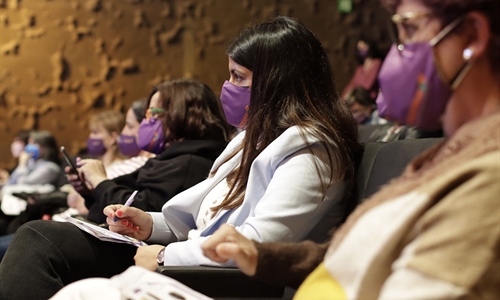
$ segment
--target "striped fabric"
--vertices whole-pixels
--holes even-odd
[[[138,169],[143,166],[150,157],[144,156],[138,156],[128,159],[115,162],[105,168],[108,179],[112,179],[123,175],[132,173]]]

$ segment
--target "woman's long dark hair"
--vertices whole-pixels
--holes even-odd
[[[304,26],[293,18],[280,16],[269,21],[245,29],[229,46],[227,54],[233,61],[253,72],[251,94],[246,132],[241,148],[236,151],[243,149],[241,165],[227,177],[230,188],[228,195],[220,205],[213,208],[214,212],[223,209],[229,209],[239,207],[243,200],[252,162],[263,150],[286,130],[293,126],[298,126],[305,140],[305,129],[319,139],[330,154],[330,168],[330,184],[323,188],[325,193],[328,187],[341,180],[351,180],[354,173],[354,155],[359,149],[357,138],[357,126],[347,107],[340,101],[336,90],[329,60],[319,40]]]

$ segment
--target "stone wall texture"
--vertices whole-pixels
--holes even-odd
[[[347,84],[356,66],[355,45],[361,35],[375,39],[383,49],[388,47],[388,35],[386,29],[388,14],[376,0],[353,0],[353,12],[344,14],[337,10],[338,0],[110,0],[0,0],[0,167],[13,167],[15,163],[10,154],[10,144],[15,133],[21,129],[49,130],[56,136],[59,145],[65,145],[72,155],[84,146],[88,133],[87,121],[94,113],[111,109],[125,111],[133,101],[146,96],[152,86],[165,80],[184,77],[198,79],[208,84],[218,96],[223,81],[228,78],[226,48],[231,39],[244,27],[280,14],[297,18],[316,34],[327,50],[340,90]]]

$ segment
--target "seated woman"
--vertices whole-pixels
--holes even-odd
[[[27,186],[51,184],[55,184],[61,170],[59,163],[57,144],[55,139],[49,131],[32,131],[27,144],[19,156],[19,163],[7,180],[7,182],[1,190],[0,199],[6,198],[6,194],[12,195],[13,193],[32,192],[37,191]],[[10,222],[21,212],[19,208],[12,210],[8,208],[8,201],[4,199],[0,207],[0,235],[5,235]],[[45,191],[47,188],[41,188]]]
[[[140,124],[143,120],[146,109],[147,99],[145,98],[133,102],[127,112],[125,119],[125,123],[117,140],[118,147],[122,155],[131,158],[124,159],[105,168],[107,178],[112,179],[116,177],[131,173],[143,166],[149,158],[156,156],[155,154],[140,149],[137,142],[137,136]],[[53,220],[59,221],[63,221],[65,217],[73,215],[81,215],[86,216],[88,213],[84,198],[72,188],[67,197],[67,204],[69,209],[52,217]]]
[[[89,121],[89,135],[86,144],[87,153],[93,157],[100,160],[107,169],[111,170],[114,166],[114,165],[119,163],[125,158],[120,152],[118,144],[118,140],[120,132],[125,124],[125,119],[123,113],[116,111],[103,111],[92,116]]]
[[[360,38],[356,45],[357,56],[359,64],[356,68],[353,76],[350,81],[344,89],[341,95],[341,99],[345,101],[349,93],[356,87],[360,86],[367,90],[369,93],[371,100],[374,101],[378,94],[379,84],[377,78],[382,62],[378,49],[375,43],[365,38]]]
[[[420,115],[435,114],[441,115],[447,137],[446,141],[423,154],[412,162],[401,177],[393,181],[363,203],[334,235],[331,243],[320,245],[309,242],[292,244],[252,242],[229,226],[220,229],[202,246],[209,257],[221,263],[229,259],[234,260],[244,273],[266,281],[296,287],[302,284],[294,299],[499,299],[500,229],[499,185],[500,181],[500,27],[498,22],[499,0],[444,1],[409,0],[382,0],[396,13],[391,19],[396,22],[401,42],[393,47],[386,60],[401,66],[398,72],[381,70],[381,90],[397,83],[396,78],[413,84],[405,87],[419,94],[420,71],[437,80],[433,91],[429,89],[422,97],[433,100],[433,105],[423,104],[417,108]],[[401,101],[400,110],[393,109],[394,115],[406,115],[401,107],[411,105],[413,97],[400,98],[395,93],[392,101]],[[420,57],[419,69],[410,73],[407,58]]]
[[[19,184],[41,184],[52,183],[55,181],[60,170],[57,143],[55,139],[49,131],[32,131],[28,140],[28,144],[24,147],[24,151],[21,152],[19,156],[19,163],[7,180],[6,185]]]
[[[100,202],[120,203],[115,197],[119,197],[136,189],[140,191],[136,201],[143,201],[135,204],[151,211],[159,211],[163,204],[169,199],[168,195],[174,195],[206,178],[213,161],[226,145],[227,126],[223,118],[223,113],[214,94],[207,86],[193,81],[179,80],[161,84],[154,88],[149,98],[134,102],[128,111],[125,124],[117,141],[122,154],[134,157],[113,163],[110,168],[104,167],[102,161],[91,159],[80,160],[81,164],[94,165],[99,167],[95,170],[85,168],[82,172],[87,178],[102,175],[109,181],[102,189],[102,195],[87,195],[87,208],[84,198],[74,190],[67,195],[67,203],[72,209],[51,217],[56,221],[64,221],[68,216],[75,215],[95,223],[103,223],[105,219],[101,206],[107,206]],[[164,147],[158,158],[143,167],[147,160],[157,155],[144,150],[158,151],[151,142],[152,136],[145,125],[153,122],[158,125],[165,123],[168,127],[167,132],[171,132],[169,147]],[[170,113],[162,114],[161,123],[152,119],[148,120],[143,119],[147,107],[151,107],[148,111],[152,109],[162,109]],[[0,237],[0,260],[1,260],[13,236]],[[8,232],[12,233],[21,225],[28,221],[25,215],[15,229],[10,226]],[[101,120],[100,114],[91,124],[96,125],[95,120]],[[190,106],[184,104],[188,100],[193,102]],[[108,121],[106,128],[110,128],[111,121]],[[38,220],[42,215],[37,211]],[[142,149],[138,145],[142,141]],[[140,131],[142,137],[137,137]],[[93,191],[93,185],[88,188]]]
[[[175,80],[157,85],[151,92],[146,104],[147,112],[137,131],[138,148],[145,153],[155,153],[157,157],[148,161],[145,165],[133,172],[110,180],[102,162],[98,160],[77,160],[80,174],[86,181],[91,194],[83,194],[88,212],[87,219],[96,223],[103,223],[107,217],[102,213],[103,208],[113,203],[124,203],[134,190],[139,190],[134,202],[134,206],[149,211],[160,211],[163,205],[172,197],[206,178],[214,161],[227,144],[228,126],[224,119],[222,110],[215,96],[208,86],[192,80]],[[68,174],[70,181],[80,193],[84,193],[80,181],[76,180],[75,175]]]
[[[356,125],[349,111],[338,98],[328,58],[319,40],[297,20],[287,17],[278,17],[273,20],[247,28],[231,43],[227,52],[230,77],[222,86],[221,101],[228,123],[246,129],[232,140],[214,164],[207,179],[171,199],[163,207],[161,213],[147,213],[135,207],[111,205],[104,209],[110,230],[147,241],[151,245],[138,248],[130,245],[103,242],[83,232],[72,224],[42,221],[29,222],[20,228],[0,265],[0,295],[12,299],[30,298],[35,299],[48,298],[65,285],[79,279],[95,276],[109,277],[122,271],[134,263],[145,268],[154,269],[160,264],[173,265],[185,265],[216,264],[203,255],[200,245],[223,224],[231,224],[247,237],[263,242],[276,241],[301,241],[328,210],[336,213],[337,222],[343,218],[346,204],[345,195],[354,173],[354,156],[358,151]],[[129,193],[114,200],[125,199]],[[166,117],[167,122],[177,122]],[[96,190],[107,182],[103,181]],[[82,166],[83,174],[87,165]],[[22,289],[27,285],[33,288]]]

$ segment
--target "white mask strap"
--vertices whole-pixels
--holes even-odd
[[[433,47],[437,44],[449,33],[454,29],[463,21],[464,17],[459,17],[449,24],[442,30],[429,42],[431,47]]]

